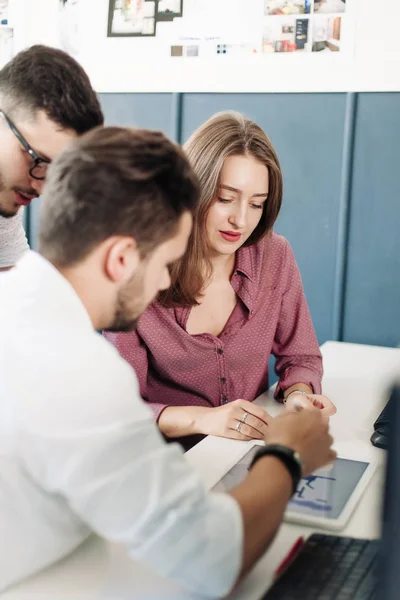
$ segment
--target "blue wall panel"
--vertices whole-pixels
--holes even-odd
[[[268,134],[276,149],[281,162],[284,178],[284,200],[282,210],[275,229],[289,240],[294,250],[302,276],[315,327],[320,343],[332,338],[332,319],[338,219],[338,203],[340,191],[346,94],[187,94],[183,98],[182,139],[187,139],[194,129],[216,112],[223,110],[237,110],[256,121]]]
[[[106,117],[106,123],[158,129],[182,143],[202,123],[214,113],[223,110],[238,110],[258,122],[270,137],[278,152],[284,175],[284,203],[275,229],[289,239],[296,255],[319,341],[334,338],[337,330],[342,332],[345,341],[390,345],[400,345],[400,179],[399,175],[400,139],[400,94],[380,94],[358,94],[355,106],[355,127],[348,127],[346,139],[344,133],[351,103],[347,94],[101,94],[100,98]],[[31,244],[35,248],[40,201],[36,200],[25,214]],[[349,224],[343,206],[346,174],[350,174],[349,213]],[[344,279],[338,266],[344,258]],[[343,305],[338,295],[344,285]]]
[[[352,201],[350,215],[349,240],[343,338],[347,341],[381,345],[396,346],[400,344],[400,121],[400,94],[393,93],[381,94],[360,94],[358,100],[353,167]]]
[[[174,136],[174,124],[172,123],[173,109],[173,94],[133,94],[111,93],[99,95],[102,107],[104,112],[107,125],[137,126],[138,127],[160,130],[172,137]]]

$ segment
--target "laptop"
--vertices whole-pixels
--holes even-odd
[[[337,600],[398,600],[400,596],[400,386],[393,390],[388,406],[388,418],[392,426],[388,434],[388,460],[386,470],[386,481],[384,495],[383,526],[382,540],[366,540],[333,535],[313,534],[306,542],[297,556],[283,574],[260,600],[290,600],[294,599]]]

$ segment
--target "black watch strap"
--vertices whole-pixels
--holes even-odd
[[[298,485],[302,476],[302,463],[299,454],[290,448],[282,445],[274,444],[268,444],[263,447],[262,445],[255,455],[250,466],[251,469],[259,459],[264,456],[274,456],[280,460],[285,466],[289,472],[292,478],[293,486],[292,494],[295,494]]]

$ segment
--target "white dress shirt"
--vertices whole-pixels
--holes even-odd
[[[68,554],[93,531],[111,541],[124,544],[130,557],[150,565],[163,575],[179,580],[190,589],[206,595],[219,596],[228,592],[239,573],[242,553],[242,518],[238,503],[228,495],[208,492],[183,456],[179,445],[164,443],[148,408],[138,395],[137,381],[133,370],[104,338],[95,332],[85,308],[70,284],[53,266],[38,254],[28,251],[12,271],[0,275],[0,590]]]
[[[11,267],[15,265],[25,251],[29,248],[23,225],[23,209],[20,209],[18,213],[14,217],[6,218],[0,216],[0,268]]]

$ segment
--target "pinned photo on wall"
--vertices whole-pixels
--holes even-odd
[[[156,12],[155,14],[156,0],[110,0],[109,4],[108,37],[117,36],[155,36]]]
[[[159,0],[157,10],[159,19],[164,17],[168,18],[170,17],[172,18],[182,16],[183,2],[182,0]]]
[[[341,48],[341,40],[342,16],[336,17],[315,17],[313,24],[313,29],[312,52],[339,52]]]
[[[312,0],[264,0],[264,14],[270,16],[275,16],[279,15],[283,16],[287,15],[306,14],[310,14],[311,10]]]
[[[309,19],[284,18],[286,19],[267,18],[264,23],[263,40],[263,53],[303,52],[310,51],[311,48],[308,42],[309,30]]]
[[[314,0],[314,13],[323,14],[321,13],[328,14],[341,13],[345,12],[346,8],[346,0]]]

